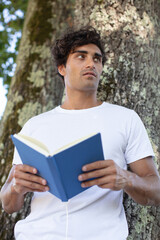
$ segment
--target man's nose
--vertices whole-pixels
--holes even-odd
[[[93,58],[88,58],[86,62],[86,68],[95,69],[95,64]]]

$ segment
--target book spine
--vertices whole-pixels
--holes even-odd
[[[61,199],[63,202],[67,202],[68,200],[67,194],[64,187],[61,177],[58,167],[55,160],[54,156],[50,157],[49,157],[52,162],[52,165],[54,165],[54,173],[52,173],[54,177],[55,183]]]

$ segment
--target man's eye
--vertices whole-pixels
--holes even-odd
[[[94,60],[96,62],[100,62],[102,60],[98,57],[95,57]]]
[[[80,59],[84,59],[84,55],[78,55],[79,60]]]

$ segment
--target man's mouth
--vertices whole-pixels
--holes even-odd
[[[92,76],[96,77],[97,76],[93,71],[90,71],[86,72],[82,75],[84,76],[89,75],[87,76]]]

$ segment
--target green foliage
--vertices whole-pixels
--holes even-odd
[[[18,51],[19,44],[21,36],[22,28],[23,26],[25,13],[27,8],[28,0],[0,0],[0,77],[3,78],[3,83],[9,85],[14,72],[15,62]],[[13,44],[14,42],[14,47],[12,46]]]

